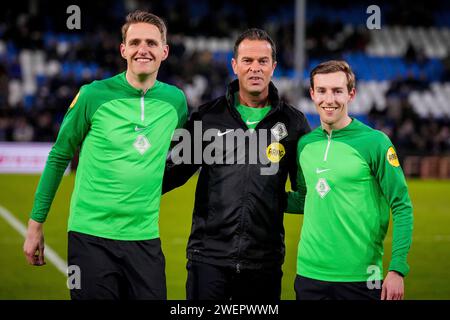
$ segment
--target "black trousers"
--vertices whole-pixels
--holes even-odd
[[[214,300],[277,301],[281,299],[281,285],[282,271],[281,266],[254,270],[246,269],[237,270],[236,268],[213,265],[196,261],[189,260],[187,264],[188,273],[186,287],[186,292],[187,300]]]
[[[382,283],[380,280],[380,287],[371,289],[367,286],[367,282],[333,282],[316,280],[298,275],[296,275],[294,286],[297,300],[381,300],[381,287]]]
[[[165,259],[161,249],[161,243],[159,238],[150,240],[138,241],[124,241],[107,239],[81,233],[70,231],[68,235],[68,258],[69,270],[79,270],[80,289],[76,285],[76,278],[70,279],[76,276],[75,272],[71,275],[69,271],[69,286],[72,282],[72,288],[70,288],[71,299],[75,300],[98,299],[140,299],[163,300],[167,298],[165,271]]]

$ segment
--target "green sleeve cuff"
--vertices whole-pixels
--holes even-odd
[[[392,260],[389,266],[389,271],[395,271],[401,273],[405,278],[409,272],[410,268],[406,261],[398,261]]]
[[[302,200],[302,198],[299,193],[300,192],[294,192],[290,191],[292,192],[287,192],[287,205],[286,212],[289,213],[299,214],[303,214],[304,210],[304,196]]]
[[[44,223],[46,219],[46,215],[35,213],[31,213],[30,216],[31,219],[35,221],[40,223]]]

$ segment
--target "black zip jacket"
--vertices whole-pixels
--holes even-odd
[[[187,259],[194,260],[221,266],[231,266],[238,270],[280,266],[283,262],[285,253],[283,216],[286,205],[285,184],[289,173],[292,187],[296,186],[297,158],[297,143],[300,137],[311,130],[303,113],[281,101],[272,82],[269,87],[269,100],[272,107],[268,114],[260,121],[254,131],[249,131],[241,116],[235,107],[234,97],[240,87],[236,79],[228,86],[226,95],[205,104],[192,114],[186,126],[192,138],[209,132],[207,141],[196,140],[191,145],[191,155],[187,157],[191,164],[174,164],[174,152],[181,143],[172,150],[172,157],[169,157],[163,182],[163,193],[182,185],[201,167],[196,190],[192,226],[187,248]],[[226,139],[246,130],[248,135],[244,142],[227,145]],[[211,154],[217,159],[214,163],[204,157],[200,158],[200,151],[202,155]],[[250,142],[253,137],[263,146],[255,149],[255,144]],[[255,161],[256,152],[264,161]],[[262,170],[270,170],[263,175]],[[214,153],[212,145],[217,146]],[[197,130],[200,123],[202,130]]]

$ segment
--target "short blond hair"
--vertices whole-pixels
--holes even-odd
[[[151,13],[145,11],[139,10],[135,10],[137,11],[132,12],[127,15],[125,24],[121,27],[122,35],[122,42],[125,43],[126,39],[127,32],[131,24],[140,23],[147,23],[156,26],[160,32],[162,40],[164,44],[166,43],[167,31],[167,27],[163,19]]]
[[[355,81],[356,83],[355,75],[347,62],[342,60],[329,60],[331,61],[322,62],[311,71],[310,76],[310,85],[313,90],[314,88],[314,76],[317,74],[325,74],[339,72],[341,71],[345,73],[347,80],[347,88],[349,93],[355,86]]]

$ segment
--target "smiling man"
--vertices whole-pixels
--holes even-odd
[[[271,81],[276,65],[276,48],[274,42],[264,30],[250,28],[239,36],[234,45],[234,56],[231,63],[237,79],[229,84],[225,95],[203,105],[191,117],[186,126],[193,137],[194,128],[200,124],[205,132],[214,132],[213,142],[223,153],[214,155],[218,162],[211,163],[203,159],[203,163],[196,165],[184,163],[175,165],[169,162],[164,179],[163,189],[164,193],[183,184],[201,167],[196,191],[192,227],[187,248],[188,263],[187,298],[195,300],[280,300],[282,271],[285,251],[284,240],[283,213],[286,205],[285,186],[288,173],[295,183],[296,171],[296,145],[299,138],[310,130],[305,117],[301,112],[280,99],[277,90]],[[191,154],[194,158],[196,152],[201,156],[208,152],[209,146],[201,143],[193,146]],[[279,169],[266,174],[262,174],[268,168],[273,166]],[[230,161],[229,154],[237,154],[238,161]],[[267,161],[251,162],[260,155]],[[241,141],[241,145],[232,142]]]
[[[45,265],[43,225],[63,174],[77,148],[81,146],[79,163],[71,202],[68,226],[68,264],[79,266],[81,287],[71,289],[71,299],[166,299],[165,260],[161,248],[158,229],[160,199],[165,162],[172,135],[175,129],[184,125],[187,115],[186,98],[179,88],[157,81],[157,75],[161,62],[167,58],[169,49],[166,43],[166,26],[160,18],[148,12],[137,11],[128,15],[122,29],[123,42],[120,46],[121,55],[127,62],[127,71],[110,78],[92,83],[82,87],[67,111],[56,141],[50,153],[36,192],[24,246],[25,255],[30,265]]]
[[[365,125],[348,115],[348,106],[355,96],[355,76],[347,63],[343,61],[327,61],[315,67],[310,74],[310,95],[320,116],[321,126],[299,140],[298,145],[298,191],[290,193],[288,199],[288,212],[305,213],[298,252],[295,288],[298,300],[343,299],[402,299],[404,295],[403,277],[408,274],[407,256],[412,240],[413,216],[411,202],[403,173],[393,145],[386,135]],[[393,225],[392,256],[387,275],[382,286],[383,274],[383,242],[389,225],[390,211],[392,209]]]

